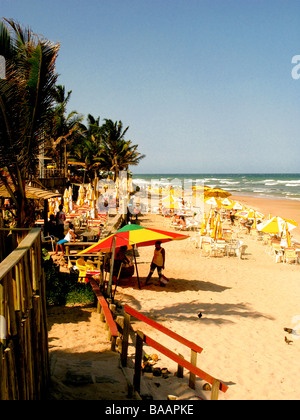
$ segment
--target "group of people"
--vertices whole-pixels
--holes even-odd
[[[64,256],[64,244],[72,241],[75,242],[75,232],[73,224],[69,222],[69,227],[67,233],[64,233],[64,223],[66,219],[66,216],[63,210],[63,206],[59,205],[59,210],[56,215],[50,215],[50,219],[46,228],[46,234],[53,235],[59,239],[56,246],[55,254],[58,254],[59,248]],[[165,267],[165,249],[161,247],[161,241],[155,241],[155,248],[153,258],[151,262],[150,269],[149,273],[146,280],[146,285],[148,284],[156,269],[158,274],[160,284],[161,286],[165,285],[161,282],[162,275],[163,276],[162,272]],[[119,270],[121,263],[126,264],[130,264],[130,261],[126,255],[127,246],[125,246],[120,248],[116,255],[115,264],[115,269]],[[183,219],[179,219],[183,222],[186,221]]]
[[[62,256],[64,253],[64,249],[63,245],[68,242],[75,241],[75,232],[73,224],[69,222],[69,227],[67,232],[65,235],[64,225],[66,218],[65,212],[63,210],[63,205],[59,205],[59,210],[55,215],[51,214],[48,222],[46,225],[44,232],[45,236],[50,235],[58,239],[56,246],[55,254],[57,254],[59,249],[62,251]]]

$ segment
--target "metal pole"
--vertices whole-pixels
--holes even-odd
[[[112,283],[113,276],[114,260],[115,255],[116,241],[116,236],[113,237],[112,254],[111,261],[110,272],[110,276],[107,289],[107,296],[109,296],[111,295]]]

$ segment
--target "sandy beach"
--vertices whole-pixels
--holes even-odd
[[[219,394],[219,400],[269,400],[298,399],[300,395],[299,363],[300,357],[300,341],[298,336],[284,331],[286,327],[300,330],[300,286],[299,282],[300,265],[276,263],[266,251],[266,246],[244,234],[243,241],[247,246],[245,258],[241,260],[236,257],[216,257],[202,258],[190,239],[162,244],[166,251],[166,263],[165,274],[169,280],[167,287],[159,287],[155,273],[152,284],[144,286],[153,254],[153,247],[139,248],[138,270],[142,286],[140,291],[135,278],[131,281],[123,280],[117,289],[116,298],[119,303],[128,305],[204,348],[197,360],[197,366],[228,385],[228,392]],[[60,322],[51,321],[52,316],[50,311],[51,326],[49,330],[50,340],[60,340],[60,334],[64,335],[64,341],[55,341],[62,351],[67,348],[69,352],[75,352],[77,357],[85,358],[89,351],[90,341],[87,334],[78,351],[78,336],[90,329],[90,334],[101,343],[98,325],[99,319],[91,314],[86,320],[89,324],[63,318],[73,314],[60,314]],[[197,378],[195,391],[187,387],[187,371],[183,380],[172,376],[177,368],[176,364],[159,354],[158,366],[166,366],[171,373],[169,379],[160,382],[156,398],[166,398],[167,394],[176,395],[178,399],[210,399],[210,392],[202,391],[203,381]],[[234,197],[262,211],[295,219],[299,223],[299,204],[280,200],[266,200],[249,197]],[[186,359],[190,360],[190,350],[142,323],[135,321],[132,328],[141,330],[176,353],[182,354]],[[149,214],[140,218],[140,223],[145,226],[171,230],[169,219],[158,215]],[[76,334],[72,335],[70,327],[66,337],[67,323],[76,329]],[[157,352],[145,347],[145,351],[150,354]],[[289,345],[285,341],[285,337],[292,341]],[[186,232],[193,237],[196,232]],[[201,311],[202,317],[197,316]]]

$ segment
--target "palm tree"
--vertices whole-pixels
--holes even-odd
[[[137,152],[137,145],[132,145],[132,141],[126,141],[124,137],[130,127],[126,127],[123,131],[123,125],[121,121],[115,123],[111,120],[106,119],[105,122],[101,128],[103,149],[102,157],[101,157],[103,169],[114,172],[114,181],[116,181],[118,174],[120,170],[128,170],[128,165],[136,165],[146,156]]]
[[[87,121],[87,126],[81,125],[81,135],[73,145],[71,151],[69,161],[78,162],[84,164],[85,174],[87,174],[90,181],[96,177],[97,171],[101,165],[101,159],[100,159],[103,149],[101,145],[101,128],[99,125],[100,117],[95,119],[91,114],[88,114]]]
[[[77,111],[73,111],[66,116],[66,107],[71,95],[72,91],[68,91],[67,96],[65,93],[65,86],[59,85],[54,88],[53,94],[56,106],[52,115],[47,124],[45,147],[47,157],[51,157],[56,162],[58,167],[64,169],[64,174],[66,177],[67,165],[67,155],[72,144],[80,134],[81,122],[83,118]]]
[[[40,146],[43,142],[42,134],[47,120],[52,112],[53,96],[53,90],[57,80],[57,75],[55,71],[55,63],[59,49],[59,45],[34,35],[28,27],[24,29],[13,20],[4,19],[4,22],[0,22],[0,54],[5,58],[6,66],[6,79],[0,79],[0,166],[9,173],[11,185],[7,177],[0,173],[0,178],[9,192],[16,209],[17,225],[21,227],[26,226],[26,212],[28,204],[26,199],[25,184],[30,176],[35,176]]]

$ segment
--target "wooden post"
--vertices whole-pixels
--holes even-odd
[[[179,378],[183,378],[183,376],[184,368],[179,364],[178,363],[177,376]],[[185,358],[180,354],[178,354],[180,358],[181,357],[183,359]]]
[[[196,377],[194,373],[190,372],[189,379],[189,387],[193,389],[195,389],[195,383]],[[197,364],[197,352],[193,350],[191,350],[191,364],[194,366],[198,365]]]
[[[213,381],[211,393],[211,400],[218,400],[219,391],[220,387],[220,381],[216,380],[218,379],[213,379]]]
[[[112,252],[111,263],[110,272],[110,276],[107,288],[107,295],[109,298],[111,294],[112,284],[113,276],[114,260],[116,244],[116,236],[114,236],[113,239]]]
[[[134,376],[133,380],[134,390],[139,393],[140,391],[141,373],[142,355],[143,349],[144,335],[141,331],[137,331],[136,340],[135,364],[134,372]]]
[[[129,314],[125,313],[124,318],[123,338],[122,347],[121,360],[122,366],[126,367],[127,366],[127,362],[128,344],[130,327],[130,318],[131,318]]]

